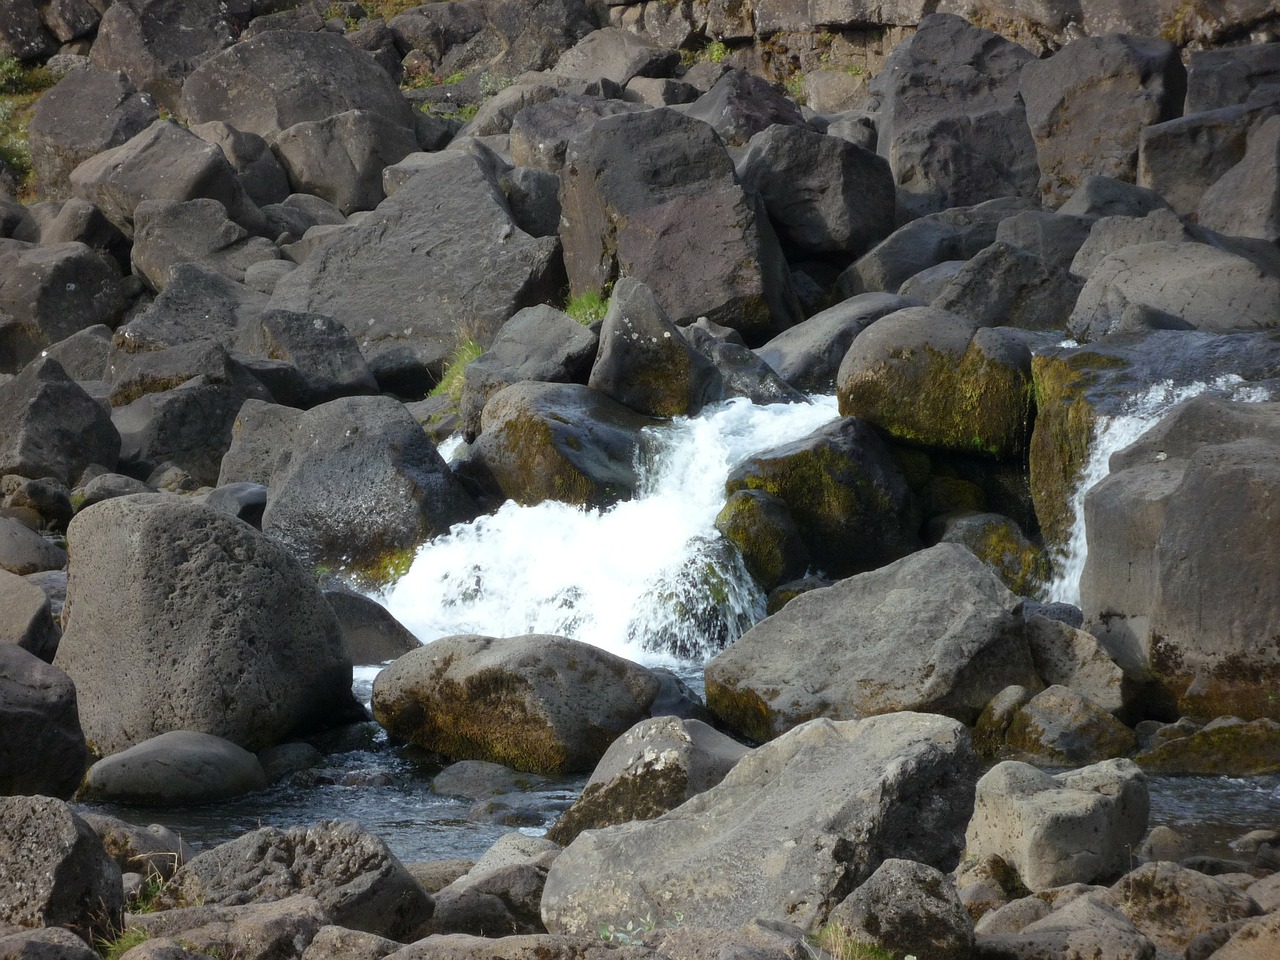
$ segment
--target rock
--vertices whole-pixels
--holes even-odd
[[[27,130],[32,163],[41,195],[50,198],[64,198],[70,194],[69,176],[75,167],[100,152],[119,146],[144,130],[159,117],[154,99],[139,92],[123,73],[103,71],[88,66],[70,71],[36,101]]]
[[[982,326],[1009,326],[1032,330],[1058,332],[1064,330],[1084,283],[1067,272],[1069,263],[1061,266],[1051,265],[1039,256],[998,240],[957,270],[930,303],[933,307],[962,315]]]
[[[327,315],[268,309],[257,321],[242,328],[238,344],[241,349],[259,356],[287,361],[296,369],[304,384],[303,406],[312,407],[344,396],[376,394],[377,385],[354,338],[346,328]]]
[[[1266,718],[1245,722],[1235,718],[1222,718],[1186,735],[1165,738],[1136,754],[1133,759],[1143,770],[1153,774],[1250,776],[1280,770],[1280,760],[1277,752],[1280,748],[1280,724]]]
[[[679,51],[660,47],[633,33],[614,27],[605,27],[589,34],[562,55],[551,72],[555,75],[590,80],[606,79],[623,86],[634,77],[669,77],[680,61]]]
[[[980,858],[993,854],[1007,862],[1031,891],[1041,891],[1069,883],[1091,883],[1118,875],[1128,867],[1131,854],[1145,833],[1149,806],[1146,776],[1129,760],[1115,759],[1053,776],[1014,760],[997,764],[978,782],[974,814],[966,832],[967,854]]]
[[[331,202],[345,215],[361,210],[373,210],[385,197],[382,179],[384,169],[419,149],[413,130],[372,110],[350,110],[322,119],[304,121],[288,127],[275,136],[272,145],[295,191],[319,196]]]
[[[174,346],[202,339],[215,339],[229,350],[237,350],[243,331],[258,323],[267,306],[268,298],[222,275],[194,264],[181,264],[171,269],[166,286],[149,306],[117,329],[112,353],[134,353]]]
[[[692,348],[659,304],[652,290],[629,277],[623,277],[615,284],[600,334],[600,345],[588,382],[589,387],[643,415],[657,417],[694,416],[707,404],[721,399],[723,382],[708,359]]]
[[[1119,216],[1105,216],[1094,221],[1088,237],[1077,252],[1070,265],[1071,273],[1087,280],[1108,257],[1131,246],[1162,241],[1177,242],[1194,241],[1193,237],[1181,220],[1173,211],[1161,208],[1139,217]]]
[[[263,516],[263,530],[309,561],[345,566],[380,583],[411,548],[474,514],[472,501],[452,475],[432,443],[399,401],[388,396],[339,398],[306,411],[292,427],[288,461],[277,464],[270,477],[267,504]]]
[[[403,947],[401,943],[379,936],[334,925],[326,925],[320,929],[302,954],[303,960],[379,960]]]
[[[194,70],[183,85],[180,112],[192,125],[220,119],[238,130],[258,135],[270,141],[295,124],[320,121],[353,110],[372,112],[394,126],[411,131],[414,127],[412,108],[389,75],[366,54],[339,35],[327,32],[269,31],[229,47]]]
[[[996,229],[995,240],[1026,251],[1041,261],[1046,269],[1071,269],[1074,256],[1089,236],[1095,218],[1083,216],[1035,210],[1027,210],[1002,219]]]
[[[0,570],[0,648],[10,645],[18,647],[48,663],[52,661],[61,633],[51,614],[50,600],[41,588],[6,570]]]
[[[400,188],[363,223],[328,235],[298,268],[278,281],[271,299],[273,307],[330,315],[350,329],[381,387],[406,397],[422,397],[438,379],[445,359],[468,338],[487,346],[500,326],[523,307],[557,298],[563,285],[556,238],[533,238],[516,227],[496,175],[476,158],[450,150],[433,156],[432,176],[417,176]],[[431,309],[424,309],[423,291],[430,291]]]
[[[894,230],[895,188],[888,162],[871,151],[837,138],[823,135],[798,126],[776,124],[752,136],[735,166],[740,181],[760,193],[781,241],[807,253],[859,256]]]
[[[287,740],[296,734],[345,722],[363,713],[350,695],[350,663],[342,649],[339,627],[308,573],[277,544],[252,528],[210,508],[161,495],[143,495],[106,501],[79,513],[68,530],[68,543],[77,558],[63,616],[67,625],[55,662],[77,683],[81,720],[92,749],[101,755],[117,752],[165,731],[183,729],[215,734],[252,750]],[[122,578],[136,586],[127,592],[116,589]],[[184,598],[180,610],[170,606],[174,595]]]
[[[562,176],[564,258],[572,292],[600,291],[619,276],[631,277],[652,289],[659,304],[677,324],[686,324],[701,316],[739,331],[750,341],[759,342],[800,320],[800,312],[780,250],[759,202],[749,198],[734,176],[733,165],[714,129],[667,108],[605,118],[570,143]],[[697,251],[697,256],[673,258],[672,250]]]
[[[1123,915],[1112,897],[1085,895],[1074,899],[1064,906],[1029,924],[1016,933],[977,937],[978,955],[1005,960],[1054,960],[1064,957],[1091,957],[1100,960],[1152,960],[1156,955],[1155,946]]]
[[[53,477],[68,485],[74,484],[83,470],[91,463],[99,463],[113,469],[119,456],[120,438],[106,411],[66,374],[56,359],[40,358],[27,365],[18,376],[0,385],[0,435],[6,439],[0,447],[0,474],[18,474],[32,478]]]
[[[639,946],[619,946],[604,942],[594,930],[590,935],[573,936],[525,935],[505,936],[499,939],[459,934],[432,937],[410,945],[388,956],[397,960],[649,960],[655,955],[649,949]]]
[[[468,872],[436,893],[436,909],[431,926],[432,935],[459,933],[486,936],[508,936],[546,932],[540,917],[539,906],[547,870],[560,850],[555,844],[510,832],[500,838]]]
[[[1020,459],[1025,453],[1030,436],[1032,413],[1030,352],[1021,341],[994,328],[978,328],[974,322],[933,307],[910,307],[880,319],[856,338],[842,362],[836,379],[841,415],[860,417],[896,438],[924,446],[967,453],[980,453],[1000,459]]]
[[[373,694],[374,715],[391,733],[453,759],[484,759],[531,773],[579,772],[592,768],[617,736],[646,715],[659,690],[659,681],[651,672],[596,648],[561,637],[536,636],[500,639],[466,635],[442,638],[400,658],[377,676]]]
[[[1126,875],[1111,888],[1120,909],[1157,948],[1175,955],[1184,952],[1194,938],[1220,924],[1255,916],[1260,912],[1258,905],[1246,894],[1236,890],[1221,881],[1173,863],[1146,863]]]
[[[328,913],[313,896],[295,895],[274,901],[222,906],[204,906],[163,910],[143,915],[130,915],[131,923],[154,937],[134,948],[130,960],[197,960],[214,952],[242,957],[246,960],[270,960],[298,956],[320,929],[332,922]]]
[[[342,632],[344,647],[353,664],[360,665],[383,663],[416,649],[421,645],[419,640],[378,602],[349,589],[334,587],[324,590],[325,599],[337,618]]]
[[[749,573],[762,589],[768,590],[803,576],[809,566],[809,552],[784,500],[762,490],[741,489],[729,495],[716,520],[716,529],[738,549]]]
[[[1049,560],[1042,548],[1028,540],[1016,522],[999,514],[957,511],[932,518],[929,523],[930,538],[939,542],[959,543],[967,548],[995,573],[1010,590],[1021,596],[1034,595],[1049,578]]]
[[[889,857],[910,858],[947,870],[957,860],[960,825],[967,819],[976,763],[968,736],[956,721],[919,714],[895,714],[852,722],[814,720],[749,754],[716,786],[654,820],[629,823],[583,833],[552,864],[542,899],[542,919],[552,933],[575,933],[613,924],[620,930],[628,918],[650,917],[658,927],[668,921],[732,929],[758,917],[811,929],[821,924],[838,901]]]
[[[633,113],[643,108],[620,100],[608,100],[588,95],[564,94],[542,103],[532,104],[516,114],[510,125],[511,159],[519,167],[534,167],[557,175],[563,169],[568,142],[575,136],[584,132],[601,119],[621,113]]]
[[[1069,200],[1059,209],[1058,213],[1087,217],[1132,216],[1141,217],[1159,209],[1171,209],[1167,201],[1158,193],[1153,190],[1109,177],[1095,174],[1086,176]]]
[[[252,482],[267,485],[275,471],[285,469],[292,456],[293,437],[303,413],[294,408],[257,400],[247,400],[241,408],[233,426],[232,442],[223,459],[218,480],[219,486],[235,482]]]
[[[1113,34],[1107,36],[1085,37],[1071,43],[1048,59],[1030,61],[1022,71],[1018,87],[1036,148],[1041,175],[1041,192],[1047,205],[1059,207],[1075,190],[1083,177],[1094,173],[1132,181],[1136,174],[1140,131],[1145,127],[1180,116],[1188,82],[1176,45],[1164,39]]]
[[[262,214],[248,197],[235,172],[219,148],[205,141],[171,120],[158,120],[121,145],[101,152],[77,166],[70,174],[70,184],[75,196],[94,203],[125,236],[132,238],[134,211],[143,200],[187,200],[207,198],[219,201],[226,210],[228,218],[255,234],[266,225]]]
[[[911,954],[922,960],[949,960],[969,956],[973,948],[974,931],[973,922],[962,905],[949,878],[934,868],[914,861],[890,858],[885,860],[870,877],[832,910],[827,922],[845,928],[856,939],[866,941],[894,954]]]
[[[167,880],[184,863],[196,855],[196,851],[168,828],[154,823],[144,828],[109,816],[86,813],[81,816],[102,840],[107,852],[123,870],[134,871],[142,868],[146,874]]]
[[[92,960],[97,954],[79,937],[62,927],[47,927],[0,936],[0,956],[8,960]]]
[[[8,643],[0,644],[0,795],[40,795],[70,799],[79,786],[88,762],[88,755],[77,712],[75,687],[65,673],[45,663],[27,651]]]
[[[166,892],[166,900],[175,905],[234,906],[247,903],[271,903],[301,893],[314,897],[334,924],[396,940],[414,940],[431,918],[434,903],[382,841],[351,822],[324,821],[310,826],[285,829],[261,828],[201,854],[177,871]]]
[[[1011,719],[1005,738],[1008,745],[1020,753],[1029,755],[1046,765],[1069,766],[1093,763],[1130,754],[1137,748],[1135,734],[1091,700],[1064,686],[1053,685],[1037,694],[1017,711]]]
[[[854,339],[872,323],[887,315],[905,307],[919,305],[916,301],[886,293],[857,294],[801,322],[779,334],[757,349],[756,353],[792,387],[806,392],[825,393],[833,389],[840,362]]]
[[[13,517],[0,517],[0,569],[16,575],[23,576],[49,570],[61,570],[66,566],[67,556],[65,551]]]
[[[1197,220],[1201,226],[1234,236],[1253,237],[1274,243],[1280,240],[1280,190],[1275,183],[1277,166],[1280,162],[1280,117],[1273,116],[1249,134],[1248,147],[1242,159],[1206,190],[1199,204]]]
[[[911,709],[952,715],[971,723],[993,695],[1011,684],[1037,685],[1019,618],[1015,614],[1018,600],[970,552],[956,544],[941,544],[887,566],[799,596],[779,612],[763,620],[706,665],[707,704],[732,729],[755,740],[767,740],[814,716],[847,719]]]
[[[878,152],[889,160],[899,190],[898,201],[910,215],[917,216],[1006,196],[1037,197],[1039,172],[1035,147],[1018,90],[1020,71],[1034,57],[1026,49],[950,14],[936,14],[921,19],[914,35],[897,46],[871,84],[871,94],[880,100]]]
[[[218,146],[234,169],[249,198],[260,206],[283,202],[290,194],[288,177],[268,142],[262,136],[238,130],[221,120],[190,125],[189,129],[203,139]]]
[[[170,269],[180,263],[193,263],[222,274],[237,282],[243,282],[247,268],[254,263],[279,259],[279,250],[272,242],[261,237],[250,237],[246,230],[229,219],[223,204],[211,199],[197,199],[188,201],[164,200],[144,200],[134,210],[134,241],[131,258],[135,273],[145,278],[153,290],[161,290],[166,285]]]
[[[682,111],[685,115],[709,124],[728,146],[741,147],[757,134],[776,124],[804,126],[805,122],[797,106],[788,98],[776,90],[763,78],[739,69],[729,69],[716,79],[708,91]]]
[[[257,758],[251,753],[221,738],[191,731],[173,730],[98,761],[88,770],[83,790],[83,796],[107,802],[146,806],[178,806],[220,802],[267,787],[267,778]]]
[[[911,552],[918,544],[919,508],[890,454],[871,426],[856,418],[842,418],[814,431],[807,438],[756,454],[732,470],[725,484],[726,496],[741,490],[761,490],[785,502],[801,538],[814,563],[833,573],[854,572],[874,568]],[[814,489],[828,490],[829,495],[816,499],[811,494]]]
[[[1265,329],[1275,326],[1280,313],[1280,278],[1272,276],[1247,259],[1207,245],[1164,241],[1127,247],[1103,260],[1095,269],[1081,293],[1068,322],[1068,330],[1080,340],[1095,340],[1114,332],[1129,331],[1133,310],[1149,310],[1176,318],[1181,327],[1217,333]],[[1224,301],[1232,304],[1231,311],[1222,311]]]
[[[743,397],[756,404],[793,403],[808,403],[808,397],[786,384],[762,359],[744,345],[728,339],[719,339],[695,324],[687,328],[685,337],[696,350],[710,360],[723,384],[724,398]]]
[[[548,831],[547,838],[565,847],[585,830],[658,817],[719,783],[729,771],[750,750],[701,721],[662,716],[642,721],[615,740],[600,760],[579,797]]]
[[[505,496],[527,505],[550,499],[571,503],[602,506],[631,495],[639,481],[633,463],[641,429],[654,421],[583,385],[522,382],[502,389],[486,403],[481,423],[481,433],[475,450]]]
[[[0,797],[0,874],[8,880],[0,891],[0,922],[25,928],[61,926],[88,942],[98,936],[110,936],[122,926],[123,904],[120,870],[108,856],[95,832],[65,803],[47,796]]]
[[[1189,115],[1246,102],[1257,87],[1280,81],[1280,44],[1267,43],[1257,45],[1197,50],[1190,55],[1185,113]]]
[[[514,770],[501,764],[477,760],[464,760],[451,764],[434,777],[431,785],[433,791],[442,795],[459,797],[471,800],[487,799],[511,793],[524,792],[535,789],[545,783],[544,778]]]
[[[1115,714],[1125,708],[1129,685],[1122,669],[1109,655],[1093,635],[1062,622],[1039,615],[1026,617],[1026,633],[1036,672],[1047,685],[1063,685],[1081,694],[1106,711]]]
[[[1280,915],[1274,912],[1262,917],[1242,924],[1212,956],[1217,960],[1261,960],[1280,947]]]

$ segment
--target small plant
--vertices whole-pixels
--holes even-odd
[[[151,938],[150,932],[138,927],[127,927],[112,939],[104,937],[97,939],[95,943],[96,952],[105,960],[117,960],[130,950]]]
[[[480,344],[473,339],[466,339],[455,348],[449,360],[445,362],[442,378],[429,395],[434,396],[444,395],[449,397],[455,406],[460,403],[463,384],[463,374],[466,366],[484,352]]]
[[[480,92],[487,97],[492,96],[511,86],[514,82],[513,78],[502,76],[495,77],[491,73],[486,72],[481,74],[478,81]]]
[[[811,956],[817,957],[820,952],[838,960],[894,960],[894,952],[878,944],[861,938],[841,923],[832,923],[824,926],[804,944]],[[903,960],[917,960],[913,955],[907,955]]]
[[[804,74],[800,71],[795,71],[785,82],[785,87],[787,92],[797,103],[802,104],[806,102],[805,83]]]
[[[845,68],[845,72],[850,76],[856,78],[864,75],[864,69],[862,65],[858,64],[850,64]]]
[[[598,291],[590,290],[569,299],[565,304],[564,312],[580,323],[589,325],[604,318],[609,305],[609,298],[607,294],[603,295]]]
[[[708,44],[704,51],[704,55],[707,60],[712,63],[721,63],[727,55],[728,51],[727,47],[721,40],[715,40]]]
[[[656,930],[658,925],[651,912],[639,920],[629,920],[624,928],[619,928],[612,924],[602,924],[598,929],[599,935],[604,941],[625,946],[642,945],[646,935]],[[663,925],[669,929],[675,929],[683,920],[683,914],[678,912],[673,920],[668,921]]]

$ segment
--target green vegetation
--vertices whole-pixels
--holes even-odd
[[[804,74],[798,70],[785,81],[785,88],[790,97],[799,104],[805,103],[806,99]]]
[[[588,291],[568,299],[564,307],[564,312],[580,323],[589,325],[604,318],[609,305],[609,296],[596,291]]]
[[[728,50],[725,44],[719,40],[714,40],[705,48],[704,53],[706,60],[713,63],[721,63],[726,57]]]
[[[466,339],[455,348],[450,358],[445,364],[442,378],[429,395],[434,396],[447,395],[456,407],[460,402],[463,383],[463,374],[466,366],[484,352],[483,347],[473,339]]]
[[[0,58],[0,164],[12,170],[18,178],[20,199],[34,199],[34,175],[27,140],[27,126],[36,102],[42,93],[56,82],[57,78],[43,67],[26,67],[14,57]]]
[[[876,943],[861,939],[841,923],[834,923],[823,926],[811,940],[812,945],[837,960],[894,960],[895,956],[894,952]],[[909,955],[903,960],[915,960],[915,956]]]
[[[625,927],[619,928],[612,924],[601,925],[598,930],[600,937],[607,942],[616,943],[623,946],[643,945],[645,935],[654,931],[659,925],[650,913],[638,920],[628,920]],[[676,928],[683,921],[683,915],[677,911],[675,920],[666,922],[663,926],[670,929]]]
[[[117,960],[131,949],[152,938],[150,933],[142,928],[134,927],[127,927],[118,934],[114,939],[100,938],[95,942],[95,949],[104,960]]]

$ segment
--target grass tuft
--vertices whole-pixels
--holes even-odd
[[[602,294],[598,291],[588,291],[567,300],[563,311],[580,323],[589,325],[604,318],[609,305],[609,297]]]
[[[151,938],[150,932],[138,927],[128,927],[123,930],[113,939],[99,938],[95,943],[96,952],[105,960],[117,960],[130,950]]]
[[[433,397],[443,395],[448,396],[456,408],[460,403],[463,384],[463,374],[466,366],[484,352],[483,348],[475,339],[466,339],[457,346],[449,359],[445,364],[442,378],[429,395]]]

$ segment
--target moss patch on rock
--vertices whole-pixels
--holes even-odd
[[[1225,723],[1194,732],[1190,736],[1166,740],[1135,756],[1134,761],[1147,773],[1246,776],[1280,772],[1280,724],[1267,718],[1245,723]]]
[[[580,797],[547,832],[547,838],[565,847],[583,831],[632,821],[653,819],[675,808],[688,798],[687,771],[677,763],[661,766],[647,762],[640,772],[625,775],[606,783],[588,784]]]
[[[708,677],[706,684],[706,704],[729,728],[739,735],[757,743],[765,743],[774,737],[775,716],[765,700],[752,690],[718,682]]]

